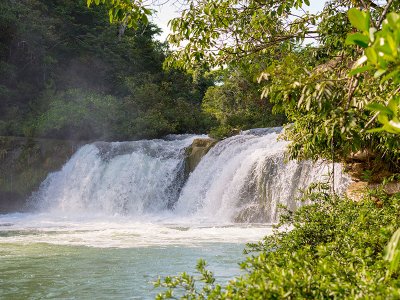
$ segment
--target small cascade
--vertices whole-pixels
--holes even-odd
[[[284,158],[284,152],[288,143],[277,139],[281,128],[250,130],[222,141],[210,150],[190,176],[182,191],[175,208],[176,212],[183,215],[192,215],[203,220],[218,221],[251,222],[276,222],[278,218],[278,204],[282,204],[293,210],[300,204],[295,200],[299,195],[299,190],[307,187],[313,182],[326,182],[333,166],[319,162],[313,163],[309,161],[300,162],[292,161],[285,163]],[[343,176],[340,164],[335,164],[335,188],[336,192],[342,192],[348,181],[347,177]]]
[[[326,181],[332,165],[321,163],[284,161],[284,153],[288,143],[277,139],[281,128],[250,130],[217,143],[203,158],[187,179],[185,172],[185,150],[197,136],[189,135],[171,136],[165,139],[110,143],[98,142],[84,146],[76,152],[60,171],[50,174],[30,201],[37,210],[54,214],[87,215],[99,214],[109,216],[119,215],[128,216],[133,220],[167,215],[171,222],[181,219],[196,222],[226,223],[233,222],[253,222],[268,223],[277,221],[279,204],[283,204],[294,210],[299,204],[295,200],[301,189],[316,181]],[[335,165],[335,190],[340,193],[349,181],[342,173],[340,165]]]

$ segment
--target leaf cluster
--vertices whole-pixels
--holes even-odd
[[[396,134],[400,132],[400,121],[399,117],[400,99],[398,95],[399,91],[400,77],[400,60],[399,56],[400,50],[400,15],[393,12],[388,14],[386,18],[383,22],[382,28],[378,31],[375,27],[370,27],[370,15],[355,9],[349,10],[349,18],[351,22],[360,32],[349,35],[347,39],[347,44],[356,44],[364,48],[364,54],[357,62],[350,74],[354,75],[368,71],[374,71],[374,79],[380,79],[381,84],[389,82],[387,89],[392,91],[387,94],[387,99],[384,104],[377,102],[372,102],[368,104],[367,109],[375,112],[379,122],[384,125],[383,127],[370,130],[368,132],[380,132],[384,131]]]

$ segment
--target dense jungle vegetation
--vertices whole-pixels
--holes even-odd
[[[155,285],[165,289],[157,298],[209,299],[398,299],[400,295],[400,234],[399,191],[390,192],[385,188],[388,181],[399,180],[395,172],[400,172],[400,14],[400,1],[343,0],[327,1],[322,11],[314,14],[306,12],[309,0],[274,1],[270,0],[221,0],[211,1],[189,0],[180,17],[172,20],[169,41],[176,48],[167,59],[166,66],[189,70],[219,68],[223,84],[208,90],[203,103],[205,109],[217,116],[225,101],[231,107],[243,105],[247,97],[236,98],[236,85],[250,76],[258,76],[262,93],[260,100],[274,104],[273,111],[285,114],[289,123],[283,136],[292,141],[288,151],[289,157],[299,159],[328,159],[332,161],[346,161],[354,152],[363,151],[368,157],[363,179],[372,182],[380,171],[385,170],[387,176],[378,176],[382,185],[365,191],[362,198],[357,202],[346,197],[339,197],[329,190],[329,186],[317,185],[304,192],[302,200],[308,203],[296,212],[283,210],[281,221],[275,234],[254,245],[249,245],[247,251],[251,254],[242,265],[246,273],[225,285],[215,284],[215,278],[201,259],[197,265],[198,277],[187,273],[161,279]],[[89,1],[87,5],[104,3],[109,7],[110,20],[133,26],[143,21],[151,12],[144,9],[141,1]]]
[[[161,31],[153,24],[141,21],[136,28],[127,28],[118,24],[110,24],[107,8],[102,6],[87,8],[86,1],[23,0],[19,1],[8,0],[0,2],[0,135],[90,140],[98,139],[119,140],[160,137],[172,133],[203,133],[224,123],[229,128],[241,129],[246,127],[276,125],[275,117],[268,119],[269,114],[261,114],[260,111],[269,111],[271,106],[260,102],[254,78],[243,79],[241,83],[229,78],[236,91],[243,94],[249,91],[246,104],[238,104],[240,96],[236,96],[236,103],[226,103],[226,90],[207,90],[215,81],[214,77],[199,68],[190,74],[176,69],[163,70],[162,65],[169,52],[167,43],[158,42],[155,37]],[[203,110],[201,105],[207,91],[207,95]]]

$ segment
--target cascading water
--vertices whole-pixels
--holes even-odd
[[[78,150],[60,171],[50,174],[42,184],[39,190],[32,198],[33,205],[43,211],[48,211],[75,214],[83,214],[128,215],[138,217],[148,214],[155,214],[159,212],[168,210],[177,200],[184,181],[184,149],[190,145],[196,136],[182,135],[184,136],[171,136],[166,140],[144,140],[140,141],[107,143],[101,142],[87,145]]]
[[[166,140],[150,140],[116,143],[95,143],[82,147],[60,171],[49,175],[33,198],[39,210],[75,214],[85,214],[126,215],[138,219],[151,216],[158,217],[162,214],[167,214],[175,220],[179,219],[216,223],[243,222],[277,222],[277,208],[279,203],[286,205],[292,210],[298,206],[296,199],[299,189],[304,188],[314,181],[326,181],[331,166],[323,163],[299,162],[291,161],[285,164],[283,155],[288,142],[276,140],[281,128],[271,128],[245,131],[241,134],[221,141],[208,152],[185,183],[185,148],[189,146],[196,136],[176,136]],[[340,192],[347,180],[342,174],[340,165],[335,165],[335,189]]]
[[[282,204],[293,210],[300,204],[295,200],[299,194],[299,189],[304,189],[313,182],[326,182],[332,166],[321,162],[313,163],[308,161],[302,162],[291,161],[287,163],[284,160],[284,152],[288,143],[277,139],[281,128],[271,128],[249,130],[220,142],[204,157],[189,178],[182,192],[175,208],[176,212],[185,215],[189,214],[207,220],[217,221],[254,222],[277,222],[278,204]],[[333,173],[335,178],[334,182],[336,192],[342,192],[348,181],[347,177],[343,176],[340,164],[335,164]]]

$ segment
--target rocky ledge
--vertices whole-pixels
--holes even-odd
[[[187,148],[186,149],[186,156],[187,154],[185,169],[187,174],[190,174],[196,167],[199,163],[203,156],[205,156],[208,152],[217,142],[217,140],[210,138],[198,138],[193,141],[193,143]]]

